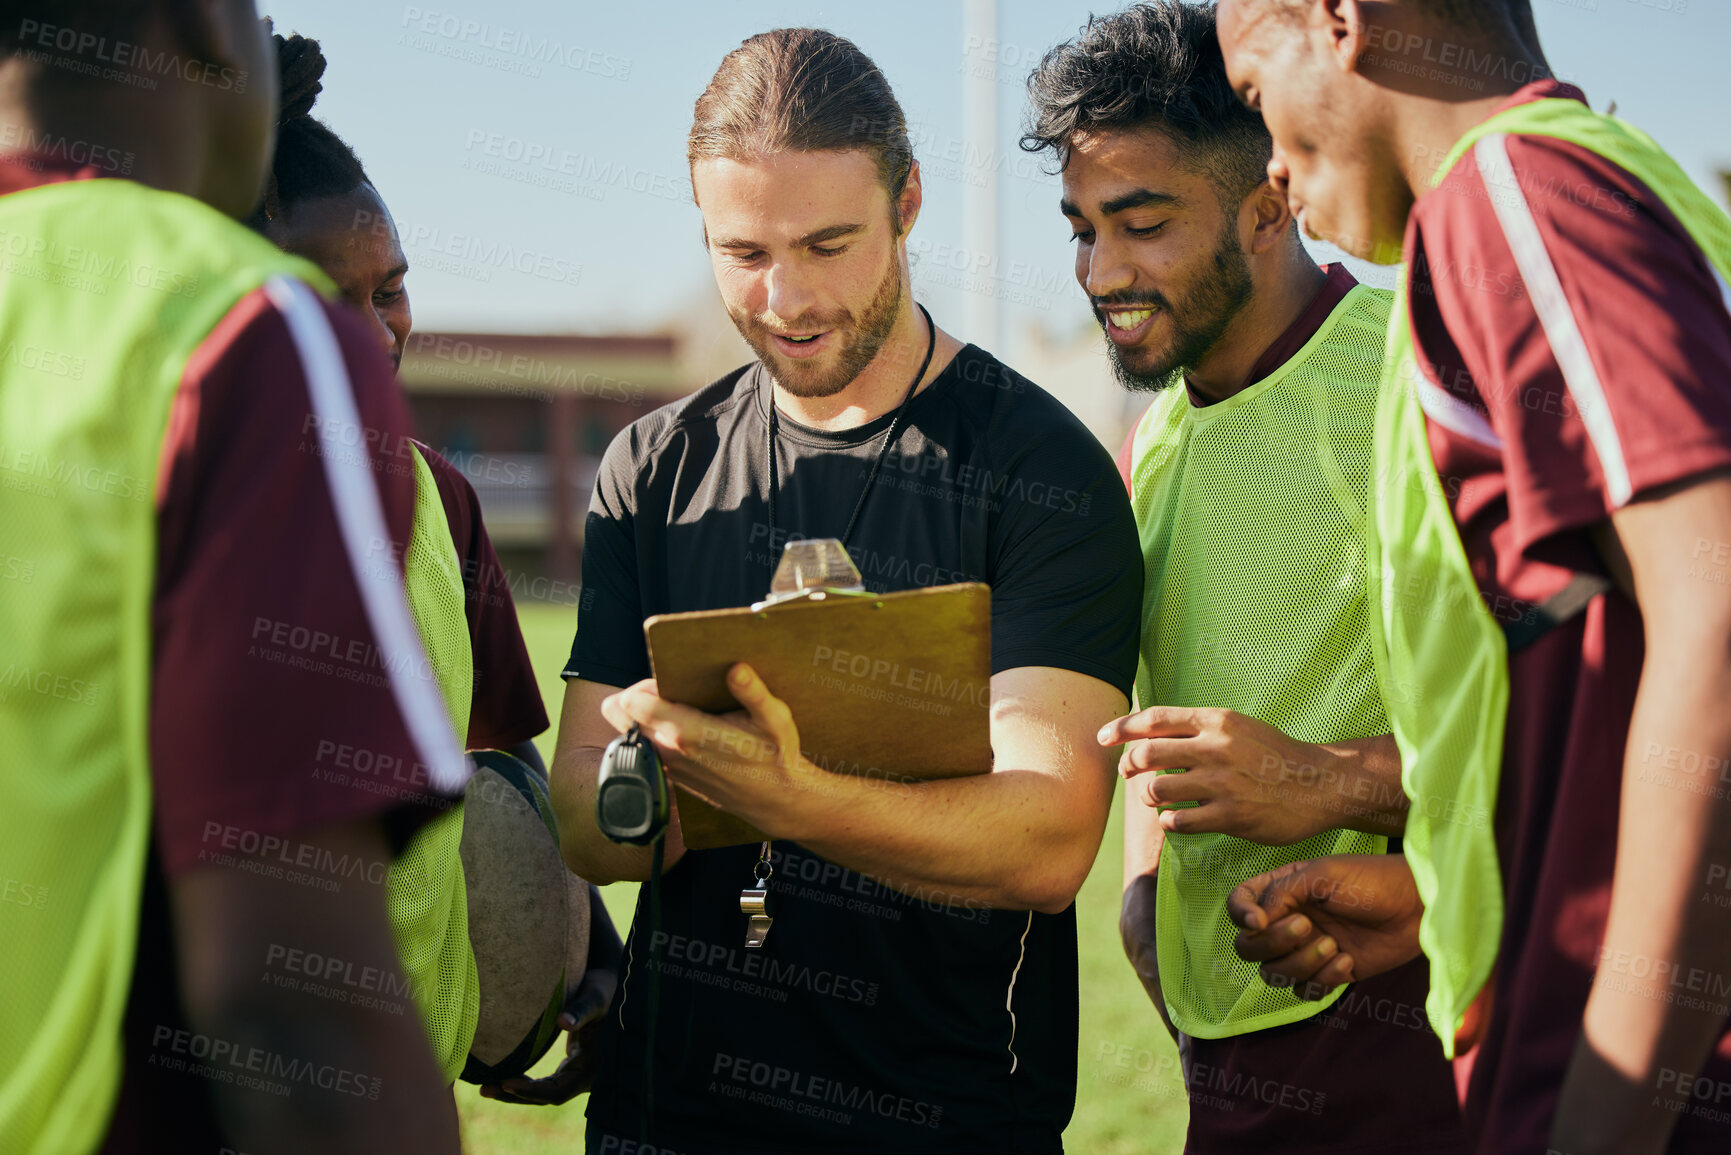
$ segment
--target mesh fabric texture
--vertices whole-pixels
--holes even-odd
[[[460,803],[421,828],[392,867],[387,886],[387,904],[406,978],[447,1083],[454,1083],[464,1068],[479,1016],[478,973],[468,934],[467,892],[459,852],[463,828],[463,808]],[[416,502],[411,541],[404,560],[407,594],[430,664],[458,735],[467,733],[473,686],[473,661],[461,568],[431,470],[416,447]]]
[[[1365,536],[1373,422],[1386,338],[1390,294],[1360,285],[1351,290],[1305,347],[1276,372],[1227,400],[1198,409],[1182,385],[1160,394],[1137,428],[1131,494],[1146,565],[1137,705],[1224,707],[1259,719],[1302,741],[1322,744],[1389,732],[1370,647]],[[1289,847],[1267,847],[1224,834],[1167,834],[1158,879],[1158,961],[1169,1014],[1178,1028],[1197,1038],[1222,1038],[1311,1017],[1333,1001],[1307,1002],[1267,984],[1232,950],[1236,929],[1225,914],[1225,898],[1239,882],[1288,862],[1333,854],[1384,852],[1386,838],[1335,829]],[[1313,783],[1316,767],[1285,767],[1282,772],[1295,793]]]

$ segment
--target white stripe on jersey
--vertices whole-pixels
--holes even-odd
[[[1457,434],[1499,453],[1503,450],[1504,443],[1483,413],[1471,405],[1443,389],[1429,378],[1421,367],[1418,373],[1418,396],[1422,409],[1431,420]]]
[[[1601,466],[1613,508],[1621,508],[1631,497],[1631,484],[1625,458],[1599,375],[1523,191],[1519,186],[1506,149],[1506,134],[1485,135],[1475,146],[1474,152],[1492,204],[1571,395]]]
[[[1020,940],[1018,960],[1010,978],[1006,999],[1006,1009],[1009,1013],[1011,1030],[1008,1048],[1011,1059],[1010,1074],[1016,1071],[1019,1060],[1014,1051],[1014,1042],[1016,1030],[1016,1018],[1012,1006],[1015,986],[1021,965],[1025,959],[1026,940],[1031,929],[1033,912],[1029,910],[1028,921]]]
[[[398,707],[411,738],[435,788],[446,794],[460,793],[473,769],[457,738],[437,684],[415,672],[431,669],[394,565],[369,566],[362,563],[371,546],[375,553],[390,540],[365,438],[357,436],[355,445],[344,445],[343,434],[356,435],[363,429],[343,357],[318,296],[302,282],[276,275],[263,286],[267,297],[284,317],[304,371],[313,410],[319,421],[320,454],[346,551]]]

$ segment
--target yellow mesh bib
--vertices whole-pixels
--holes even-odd
[[[1323,743],[1388,733],[1371,647],[1364,546],[1373,424],[1387,329],[1390,294],[1361,285],[1350,291],[1304,348],[1272,375],[1227,400],[1196,409],[1183,386],[1162,393],[1139,425],[1133,448],[1132,494],[1146,567],[1137,704],[1229,708],[1269,723],[1301,741]],[[1240,882],[1285,863],[1332,854],[1384,852],[1386,838],[1333,829],[1297,845],[1272,848],[1221,834],[1168,834],[1158,876],[1158,963],[1168,1011],[1178,1029],[1201,1039],[1226,1037],[1309,1018],[1333,1001],[1306,1002],[1267,984],[1232,950],[1236,929],[1224,913],[1227,894]],[[1305,767],[1291,767],[1295,790],[1307,783]]]
[[[1419,934],[1432,974],[1426,1014],[1452,1059],[1456,1030],[1495,966],[1505,909],[1492,819],[1499,786],[1509,686],[1505,637],[1482,600],[1429,449],[1422,391],[1428,389],[1417,365],[1404,281],[1389,333],[1385,387],[1378,419],[1376,479],[1370,534],[1377,647],[1410,805],[1403,847],[1425,908]],[[1593,112],[1578,100],[1542,99],[1506,109],[1464,134],[1432,178],[1438,185],[1458,163],[1478,163],[1493,205],[1501,214],[1524,211],[1525,192],[1498,157],[1504,134],[1551,136],[1593,151],[1638,177],[1668,206],[1718,272],[1723,290],[1731,262],[1731,222],[1648,136],[1623,122]],[[1594,426],[1591,398],[1576,397],[1590,435]]]
[[[421,829],[391,868],[387,888],[387,903],[404,971],[447,1083],[453,1083],[463,1070],[478,1021],[478,974],[468,935],[466,888],[459,853],[464,814],[460,803]],[[456,732],[466,735],[472,698],[473,664],[461,570],[432,472],[416,447],[416,504],[411,541],[404,563],[408,600]]]
[[[0,196],[0,751],[0,966],[0,1151],[8,1155],[59,1155],[96,1149],[109,1124],[122,1073],[122,1022],[131,988],[149,841],[152,783],[148,749],[153,587],[157,555],[155,489],[168,414],[188,359],[239,299],[276,274],[298,277],[329,292],[324,275],[194,199],[118,179],[62,182]]]

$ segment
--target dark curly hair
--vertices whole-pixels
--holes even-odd
[[[1223,200],[1240,200],[1265,179],[1273,144],[1260,116],[1240,102],[1227,79],[1217,33],[1215,6],[1183,3],[1178,0],[1150,0],[1110,16],[1090,18],[1077,37],[1050,49],[1027,80],[1031,108],[1020,147],[1029,152],[1052,150],[1062,171],[1077,134],[1155,127],[1169,134],[1187,166],[1212,177]]]
[[[318,41],[295,35],[286,38],[273,33],[279,71],[280,103],[274,158],[264,200],[247,223],[261,232],[267,223],[298,203],[347,194],[369,180],[353,149],[325,125],[309,114],[322,88],[321,78],[327,66]]]

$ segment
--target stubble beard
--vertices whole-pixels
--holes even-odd
[[[842,392],[872,363],[891,334],[898,319],[904,284],[900,262],[892,252],[889,268],[862,314],[857,320],[849,310],[827,317],[809,314],[786,324],[786,328],[828,328],[847,334],[828,367],[782,357],[772,344],[770,328],[763,320],[729,308],[729,315],[741,336],[769,371],[776,384],[793,396],[803,398],[826,398]]]
[[[1170,319],[1174,335],[1163,353],[1151,363],[1133,367],[1125,359],[1126,350],[1107,338],[1108,358],[1119,384],[1133,392],[1160,392],[1180,382],[1183,370],[1197,364],[1216,346],[1230,324],[1248,303],[1252,286],[1248,262],[1231,228],[1224,232],[1213,255],[1211,269],[1181,299],[1175,310],[1163,294],[1153,293],[1135,302],[1106,300],[1106,304],[1143,304],[1162,309]],[[1096,315],[1103,327],[1108,323],[1100,304],[1095,305]]]

